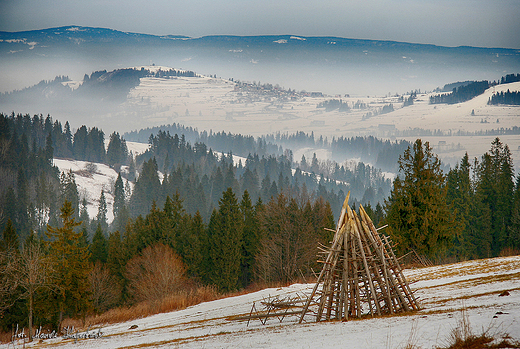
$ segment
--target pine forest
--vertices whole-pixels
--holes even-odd
[[[329,244],[345,197],[349,191],[353,210],[361,204],[376,227],[388,224],[386,232],[396,244],[396,252],[400,257],[412,251],[433,263],[499,256],[520,251],[520,176],[515,176],[510,148],[497,137],[480,158],[470,159],[467,154],[452,168],[444,166],[427,142],[386,141],[373,137],[334,138],[330,140],[303,133],[266,135],[257,138],[228,133],[202,132],[177,124],[120,135],[116,131],[107,137],[101,129],[84,125],[73,132],[68,122],[64,124],[48,116],[13,114],[0,116],[0,262],[4,271],[0,276],[0,329],[7,332],[14,323],[31,328],[35,325],[59,329],[65,318],[79,318],[145,302],[159,302],[165,295],[188,294],[204,288],[223,294],[263,285],[285,284],[313,278],[321,267],[316,260],[316,246]],[[62,172],[52,163],[55,158],[87,161],[95,169],[95,163],[107,164],[119,174],[110,190],[114,198],[113,221],[109,221],[105,192],[100,193],[97,216],[90,217],[72,171]],[[332,160],[322,161],[318,157],[294,159],[292,149],[310,145],[330,148],[333,158],[358,157],[364,160],[349,165]],[[136,156],[129,152],[126,141],[144,141],[149,143],[148,150]],[[453,90],[452,98],[462,98],[479,84]],[[393,181],[383,175],[382,170],[398,173]],[[234,155],[246,160],[235,161]]]

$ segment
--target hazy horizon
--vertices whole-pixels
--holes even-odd
[[[228,0],[219,2],[204,0],[182,3],[163,0],[148,2],[137,0],[116,0],[108,3],[88,2],[17,0],[0,1],[0,30],[13,32],[74,25],[109,28],[116,30],[157,35],[185,35],[191,37],[215,35],[237,35],[241,36],[270,35],[332,36],[336,37],[407,42],[453,47],[459,46],[520,48],[520,23],[520,7],[516,1],[501,0],[492,2],[482,0],[440,1],[406,0],[395,2],[385,0],[351,1],[326,0],[319,3],[306,0],[274,2]]]

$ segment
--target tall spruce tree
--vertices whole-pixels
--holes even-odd
[[[128,156],[128,151],[126,143],[124,139],[120,137],[119,133],[113,132],[110,136],[110,140],[107,149],[106,157],[108,165],[115,168],[118,170],[121,165],[125,163]]]
[[[197,211],[190,221],[189,229],[183,230],[181,233],[179,244],[181,248],[181,255],[186,266],[188,275],[195,277],[202,277],[204,256],[206,251],[202,251],[206,229],[201,214]]]
[[[108,225],[107,214],[108,212],[106,199],[104,191],[104,189],[102,189],[98,203],[98,212],[96,218],[97,223],[105,233],[108,229]]]
[[[469,224],[472,203],[474,195],[470,175],[471,166],[469,162],[468,154],[466,153],[459,164],[456,165],[455,168],[450,170],[447,176],[447,203],[456,210],[457,218],[456,222],[460,225],[460,234],[454,236],[454,248],[452,252],[454,255],[462,259],[469,256],[468,253],[471,249],[470,241],[471,231]]]
[[[255,263],[255,257],[259,247],[260,241],[259,223],[255,208],[252,204],[248,191],[244,191],[240,205],[240,209],[243,217],[243,240],[241,272],[241,283],[242,287],[246,287],[253,282]]]
[[[0,242],[0,252],[3,251],[18,251],[19,247],[19,244],[17,234],[13,224],[10,218],[8,218],[7,223],[3,231],[2,235],[2,239]]]
[[[143,163],[142,170],[136,183],[134,189],[131,199],[131,212],[133,215],[146,214],[150,209],[152,205],[152,202],[161,196],[161,183],[158,174],[158,167],[154,157],[153,158]]]
[[[122,179],[121,174],[119,173],[115,183],[114,194],[113,214],[114,216],[113,225],[113,229],[116,230],[123,231],[127,222],[129,218],[129,214],[126,203],[126,199],[125,190]]]
[[[75,181],[75,177],[73,172],[70,170],[67,172],[62,172],[60,176],[60,184],[61,188],[60,195],[60,203],[62,206],[66,200],[71,204],[73,212],[75,218],[77,218],[79,214],[79,195],[77,185]]]
[[[219,210],[211,218],[209,224],[209,237],[211,270],[210,281],[223,291],[229,291],[238,289],[240,285],[240,268],[242,260],[243,232],[243,220],[236,197],[231,188],[227,188],[219,202]]]
[[[508,237],[511,242],[511,246],[514,250],[519,251],[520,249],[520,175],[517,175],[516,182],[514,194],[512,208],[511,220],[511,224],[509,227]]]
[[[474,182],[475,190],[474,199],[471,205],[470,226],[471,232],[469,237],[471,257],[476,258],[490,258],[493,254],[493,241],[494,237],[493,220],[492,216],[496,206],[496,195],[493,180],[493,169],[491,165],[492,161],[490,155],[487,153],[482,156],[481,162],[475,161],[474,170],[476,177]]]
[[[97,260],[104,264],[107,260],[108,251],[107,250],[107,240],[104,234],[100,223],[98,223],[95,233],[92,239],[92,243],[89,247],[90,253],[90,260],[94,265]]]
[[[85,313],[88,308],[88,298],[89,286],[88,282],[89,264],[89,252],[87,246],[81,246],[82,233],[73,231],[80,223],[76,222],[74,216],[74,210],[71,203],[66,200],[61,209],[61,213],[62,227],[57,227],[47,226],[47,236],[49,240],[50,256],[54,274],[54,284],[56,288],[59,314],[59,323],[60,325],[65,313],[74,316]]]
[[[394,181],[394,185],[389,198],[385,203],[386,207],[386,220],[389,225],[388,231],[392,238],[397,244],[398,253],[403,254],[413,249],[419,254],[431,257],[441,256],[449,246],[458,228],[455,223],[455,217],[452,210],[446,202],[446,193],[445,178],[440,166],[440,161],[433,152],[427,141],[424,145],[421,140],[417,139],[411,148],[410,146],[399,159],[399,177]]]
[[[498,137],[491,143],[491,150],[482,156],[481,160],[476,168],[475,198],[474,203],[476,207],[472,217],[475,221],[479,220],[475,234],[475,244],[479,246],[478,253],[480,257],[486,257],[497,256],[504,248],[514,245],[515,242],[510,239],[507,227],[511,225],[511,221],[513,205],[514,183],[513,165],[509,148],[507,145],[503,145]]]

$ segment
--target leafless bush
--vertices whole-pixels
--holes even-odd
[[[100,313],[107,310],[116,305],[120,298],[122,287],[116,279],[102,263],[98,261],[91,270],[89,274],[90,294],[90,298],[95,312]]]
[[[126,276],[129,282],[129,293],[133,296],[135,301],[145,301],[158,302],[163,298],[177,293],[182,290],[185,284],[185,269],[179,256],[176,255],[171,248],[162,244],[158,244],[145,248],[140,254],[129,261],[126,266]]]
[[[97,165],[91,162],[90,162],[85,165],[85,169],[88,173],[92,175],[93,174],[97,172]]]

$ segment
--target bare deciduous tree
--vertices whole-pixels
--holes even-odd
[[[0,312],[4,311],[12,306],[17,299],[10,297],[15,291],[18,286],[18,281],[15,276],[16,272],[15,263],[16,265],[16,255],[14,250],[9,250],[5,251],[0,251]]]
[[[271,200],[266,206],[260,217],[263,233],[257,258],[257,277],[265,282],[280,281],[285,282],[294,281],[304,274],[309,274],[311,266],[315,264],[316,247],[318,241],[310,221],[311,217],[306,217],[303,209],[298,205],[294,199],[289,199],[281,193],[277,198]]]
[[[107,310],[113,306],[116,305],[120,298],[121,292],[121,286],[116,279],[110,272],[101,262],[97,261],[93,268],[91,270],[88,277],[90,285],[90,297],[94,310],[99,313]]]
[[[28,299],[29,309],[28,321],[29,325],[29,340],[32,340],[32,325],[34,305],[34,296],[40,289],[53,287],[50,279],[51,271],[51,264],[40,244],[36,243],[30,243],[23,248],[18,259],[17,263],[14,264],[14,267],[18,284],[24,291],[22,297]]]

